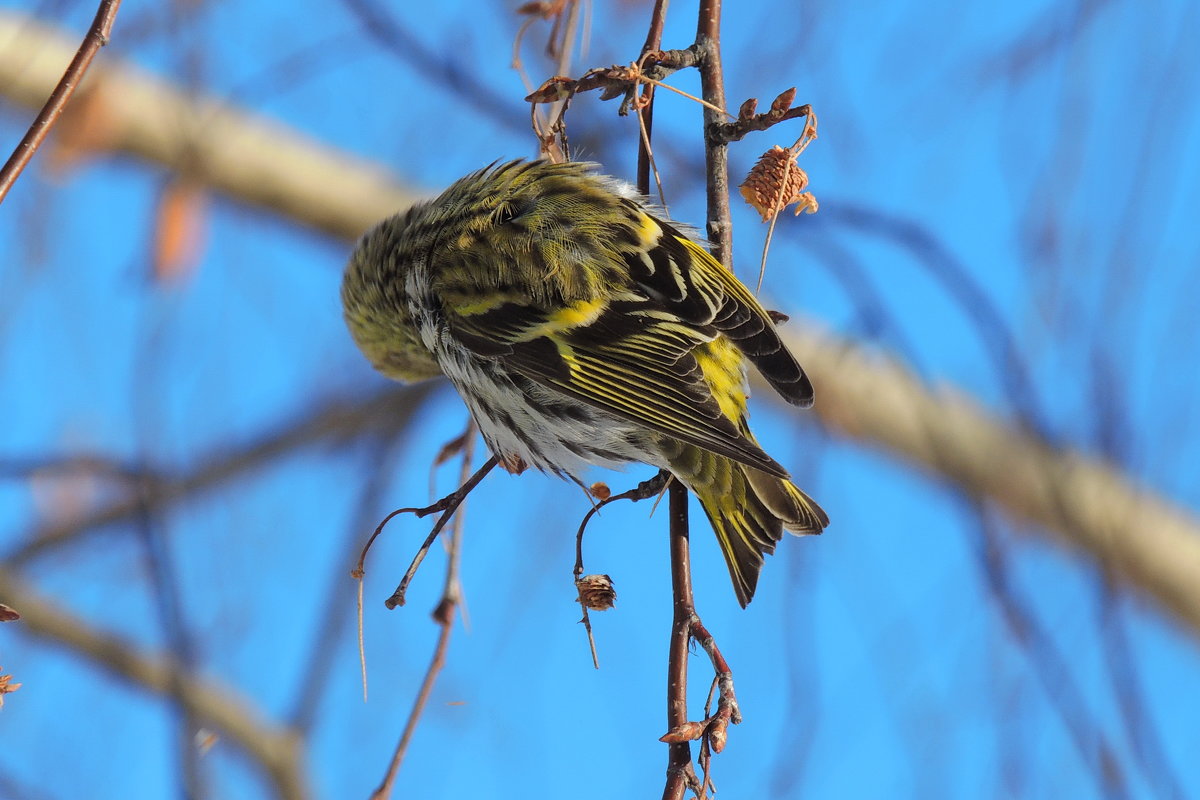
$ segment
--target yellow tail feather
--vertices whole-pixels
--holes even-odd
[[[672,471],[699,499],[711,523],[727,563],[739,602],[744,608],[753,597],[765,553],[772,553],[784,530],[799,534],[819,534],[829,523],[829,518],[815,502],[787,479],[770,475],[713,453],[692,451],[678,460]]]

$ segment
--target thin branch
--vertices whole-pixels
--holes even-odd
[[[592,631],[589,612],[589,608],[606,608],[612,606],[612,581],[607,575],[588,577],[600,579],[599,584],[589,583],[584,578],[583,538],[588,523],[605,506],[621,500],[639,501],[661,496],[673,476],[666,470],[660,470],[654,477],[625,492],[607,497],[594,504],[581,521],[576,537],[576,558],[573,574],[578,596],[582,609],[582,619],[587,635],[595,668],[599,669],[598,658]]]
[[[371,800],[385,800],[390,797],[395,778],[440,671],[443,667],[456,611],[462,600],[459,572],[466,497],[471,489],[467,488],[462,494],[452,528],[443,594],[432,615],[440,630],[431,661],[384,778],[380,785],[371,795]],[[459,481],[461,487],[474,486],[486,471],[482,469],[472,477],[470,469],[475,447],[474,425],[470,424],[462,450],[462,464]],[[493,457],[488,463],[494,466],[495,461]],[[453,507],[445,513],[455,513]]]
[[[740,115],[735,121],[718,123],[713,127],[712,135],[715,141],[729,143],[740,140],[750,132],[767,130],[777,124],[789,120],[808,116],[811,112],[811,107],[807,104],[790,108],[780,111],[772,110],[758,114]],[[755,102],[751,100],[746,103]]]
[[[308,796],[304,778],[301,742],[294,732],[273,726],[255,715],[248,700],[234,695],[230,690],[188,675],[174,659],[143,654],[122,638],[97,632],[85,621],[52,605],[7,567],[0,567],[0,595],[20,610],[22,620],[12,625],[35,636],[65,647],[86,660],[137,686],[170,698],[189,714],[201,719],[239,747],[266,770],[280,797],[286,800],[301,800]]]
[[[108,42],[114,20],[120,5],[120,0],[101,0],[93,22],[72,60],[40,112],[21,141],[0,172],[0,204],[4,200],[12,186],[38,149],[65,108],[67,103],[86,73],[96,53]]]
[[[642,141],[639,147],[636,180],[639,191],[644,195],[649,195],[650,172],[652,156],[650,146],[653,130],[653,112],[654,84],[647,84],[643,88],[639,104],[639,113]],[[642,59],[651,52],[660,50],[667,9],[669,0],[656,0],[651,16],[651,22],[642,51]],[[659,186],[661,197],[662,189],[660,181]]]

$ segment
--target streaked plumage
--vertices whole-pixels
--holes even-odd
[[[437,198],[380,223],[363,237],[351,258],[341,291],[350,333],[374,366],[387,376],[407,382],[445,373],[462,395],[491,450],[511,472],[530,467],[579,479],[585,467],[639,461],[669,470],[698,496],[715,530],[742,606],[752,598],[764,553],[771,553],[784,530],[818,534],[829,522],[822,509],[789,481],[787,472],[760,448],[747,426],[746,360],[789,402],[807,408],[814,398],[811,384],[753,295],[686,230],[664,220],[627,184],[595,174],[591,165],[510,162],[466,176]]]

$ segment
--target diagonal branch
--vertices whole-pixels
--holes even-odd
[[[279,123],[227,106],[213,98],[194,99],[187,92],[115,58],[91,70],[80,91],[101,92],[106,142],[113,152],[129,154],[187,173],[192,178],[239,201],[278,212],[285,217],[322,232],[344,238],[358,237],[370,224],[419,199],[417,193],[392,181],[385,170],[310,139]],[[59,31],[0,8],[0,94],[25,105],[40,108],[75,51],[75,43]]]
[[[79,48],[24,137],[0,171],[0,203],[4,200],[15,181],[30,161],[66,107],[67,103],[85,74],[99,49],[106,45],[120,4],[120,0],[102,0],[92,24]]]
[[[1054,448],[1043,439],[994,416],[967,395],[951,389],[931,390],[903,365],[865,347],[793,321],[782,329],[783,338],[821,389],[814,411],[822,424],[836,432],[864,442],[915,463],[971,496],[986,498],[1016,519],[1034,523],[1110,568],[1123,584],[1137,588],[1196,631],[1200,630],[1200,524],[1193,515],[1132,482],[1111,466],[1070,448]]]
[[[402,426],[436,384],[427,383],[416,386],[390,389],[367,399],[353,402],[337,401],[315,411],[239,449],[230,449],[215,455],[190,471],[172,479],[147,476],[138,491],[80,519],[35,530],[25,538],[27,543],[4,557],[6,564],[17,565],[75,542],[81,537],[113,524],[127,521],[139,513],[159,508],[222,485],[237,477],[269,466],[282,456],[318,442],[333,440],[349,440],[374,430]]]

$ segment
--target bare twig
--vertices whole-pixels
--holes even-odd
[[[471,475],[470,469],[475,447],[474,425],[470,424],[462,448],[462,465],[460,473],[461,496],[457,505],[458,512],[454,518],[447,562],[446,578],[442,597],[431,615],[441,629],[430,663],[385,776],[379,787],[372,793],[371,800],[385,800],[390,797],[394,781],[420,718],[444,663],[456,611],[462,600],[462,592],[459,577],[459,568],[466,496],[473,487],[491,467]],[[496,459],[492,458],[488,463],[494,466]],[[454,508],[450,508],[446,513],[454,513]]]
[[[499,463],[494,455],[481,468],[456,490],[430,505],[423,507],[405,507],[392,511],[381,520],[362,549],[357,563],[350,575],[361,582],[365,574],[366,556],[388,522],[402,514],[412,514],[419,518],[442,512],[430,533],[421,545],[397,588],[384,604],[390,609],[404,605],[407,588],[431,546],[456,510],[479,482]]]
[[[638,114],[642,140],[638,152],[638,159],[636,179],[639,190],[645,195],[649,195],[649,183],[652,154],[650,146],[653,130],[653,112],[654,84],[647,84],[643,88],[639,104]],[[656,0],[651,16],[651,21],[646,40],[642,50],[642,60],[651,52],[660,50],[668,2],[668,0]],[[665,207],[665,196],[663,196],[661,181],[659,180],[660,199]]]
[[[738,141],[752,131],[764,131],[781,122],[807,116],[811,113],[810,105],[804,105],[779,109],[774,106],[768,111],[760,114],[742,114],[733,122],[718,122],[713,129],[712,135],[714,140],[726,143]],[[753,99],[742,105],[742,109],[753,108],[748,104],[755,103]],[[790,91],[794,94],[794,88]]]
[[[120,5],[120,0],[101,0],[93,22],[71,62],[35,120],[4,166],[0,170],[0,204],[4,200],[10,189],[38,149],[65,108],[67,103],[86,73],[95,55],[99,49],[107,44],[115,17]]]

